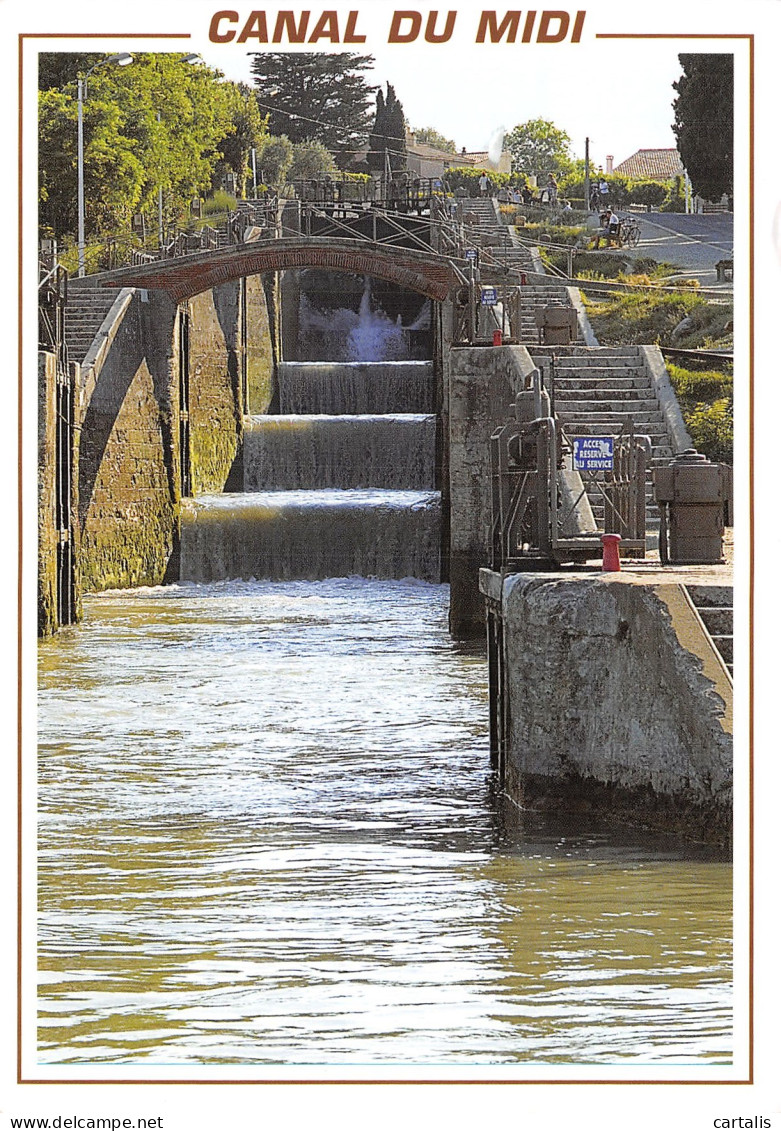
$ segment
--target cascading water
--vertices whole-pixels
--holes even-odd
[[[332,361],[400,361],[410,357],[410,336],[430,327],[430,308],[428,302],[423,303],[416,317],[405,327],[400,315],[394,320],[372,303],[371,280],[366,276],[358,310],[343,308],[322,310],[305,295],[301,296],[299,307],[299,358],[327,358]]]
[[[430,413],[434,411],[434,379],[432,363],[403,361],[381,362],[363,360],[349,363],[323,362],[283,362],[278,367],[281,413],[303,415],[318,413],[337,415]]]
[[[277,366],[281,415],[246,418],[244,442],[244,493],[201,497],[182,502],[181,580],[206,581],[239,578],[287,580],[350,576],[440,580],[441,505],[435,486],[435,398],[433,364],[406,360],[408,330],[420,329],[429,312],[426,307],[409,328],[373,308],[367,279],[358,312],[337,309],[328,316],[328,332],[338,339],[331,352],[349,359],[323,362],[287,362]]]
[[[394,490],[435,489],[434,445],[436,418],[431,414],[388,414],[369,415],[301,415],[255,416],[245,420],[244,447],[244,491],[317,490],[332,488],[384,488]]]

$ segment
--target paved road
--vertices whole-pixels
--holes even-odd
[[[732,284],[717,284],[715,265],[719,260],[733,257],[733,216],[729,213],[718,213],[703,215],[690,215],[670,213],[653,213],[638,216],[641,227],[641,241],[633,254],[650,256],[660,261],[674,264],[680,268],[680,274],[699,279],[701,285],[727,290],[732,290]]]

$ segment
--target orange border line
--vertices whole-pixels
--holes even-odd
[[[17,604],[18,622],[17,645],[18,679],[17,706],[17,772],[18,776],[17,881],[17,1084],[22,1085],[182,1085],[188,1087],[224,1085],[387,1085],[423,1085],[614,1086],[642,1085],[646,1087],[745,1085],[754,1084],[754,527],[754,268],[755,264],[754,241],[754,33],[742,34],[627,34],[607,32],[594,35],[597,40],[748,40],[748,442],[748,543],[749,565],[748,598],[748,1052],[748,1079],[625,1080],[605,1079],[522,1080],[485,1078],[460,1080],[410,1079],[242,1079],[199,1080],[195,1079],[130,1079],[25,1078],[21,1072],[21,854],[24,850],[21,835],[21,519],[23,515],[23,491],[21,487],[21,372],[24,368],[20,334],[23,325],[23,164],[20,153],[23,140],[23,48],[25,40],[72,40],[76,38],[142,38],[149,41],[191,37],[190,33],[142,33],[129,35],[92,33],[19,33],[18,178],[18,262],[19,284],[18,323],[18,530],[19,534]]]
[[[18,275],[18,373],[17,377],[18,419],[18,499],[17,503],[18,547],[17,607],[18,625],[17,654],[17,744],[17,886],[17,1080],[21,1078],[22,1014],[22,916],[23,909],[22,890],[22,868],[23,848],[22,825],[22,647],[23,511],[23,468],[22,464],[23,416],[23,249],[23,175],[22,152],[23,130],[23,43],[20,35],[18,47],[18,203],[17,207],[18,239],[17,265]]]

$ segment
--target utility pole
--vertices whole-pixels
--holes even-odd
[[[585,140],[585,208],[587,212],[590,211],[590,185],[589,162],[589,140],[588,136]]]

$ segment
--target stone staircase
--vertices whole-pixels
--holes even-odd
[[[69,361],[83,364],[86,355],[107,315],[117,298],[119,292],[114,289],[71,286],[65,308],[65,338]]]
[[[646,489],[646,518],[648,531],[658,531],[660,514],[654,500],[651,474],[653,467],[666,465],[674,454],[671,439],[645,360],[638,346],[612,347],[553,346],[531,348],[530,353],[540,369],[547,388],[552,358],[555,377],[555,412],[569,436],[618,435],[624,426],[630,423],[635,434],[648,435],[651,440],[652,456],[648,470]],[[604,503],[598,488],[592,487],[587,491],[598,524],[604,518]]]
[[[521,273],[539,272],[540,266],[535,260],[530,247],[521,243],[514,231],[500,221],[494,200],[490,198],[478,198],[464,203],[464,221],[468,241],[481,249],[481,279],[487,283],[520,282]],[[572,306],[566,286],[559,284],[551,277],[551,282],[527,284],[522,293],[521,325],[518,329],[518,340],[524,344],[536,344],[540,340],[535,314],[547,306]]]
[[[484,261],[489,268],[492,263],[507,267],[512,273],[531,272],[539,269],[535,262],[531,249],[526,245],[522,244],[514,231],[500,221],[494,200],[490,198],[478,198],[464,202],[464,224],[468,240],[475,246],[485,249]]]
[[[730,674],[733,675],[733,586],[690,585],[685,588],[717,650],[722,657]]]

